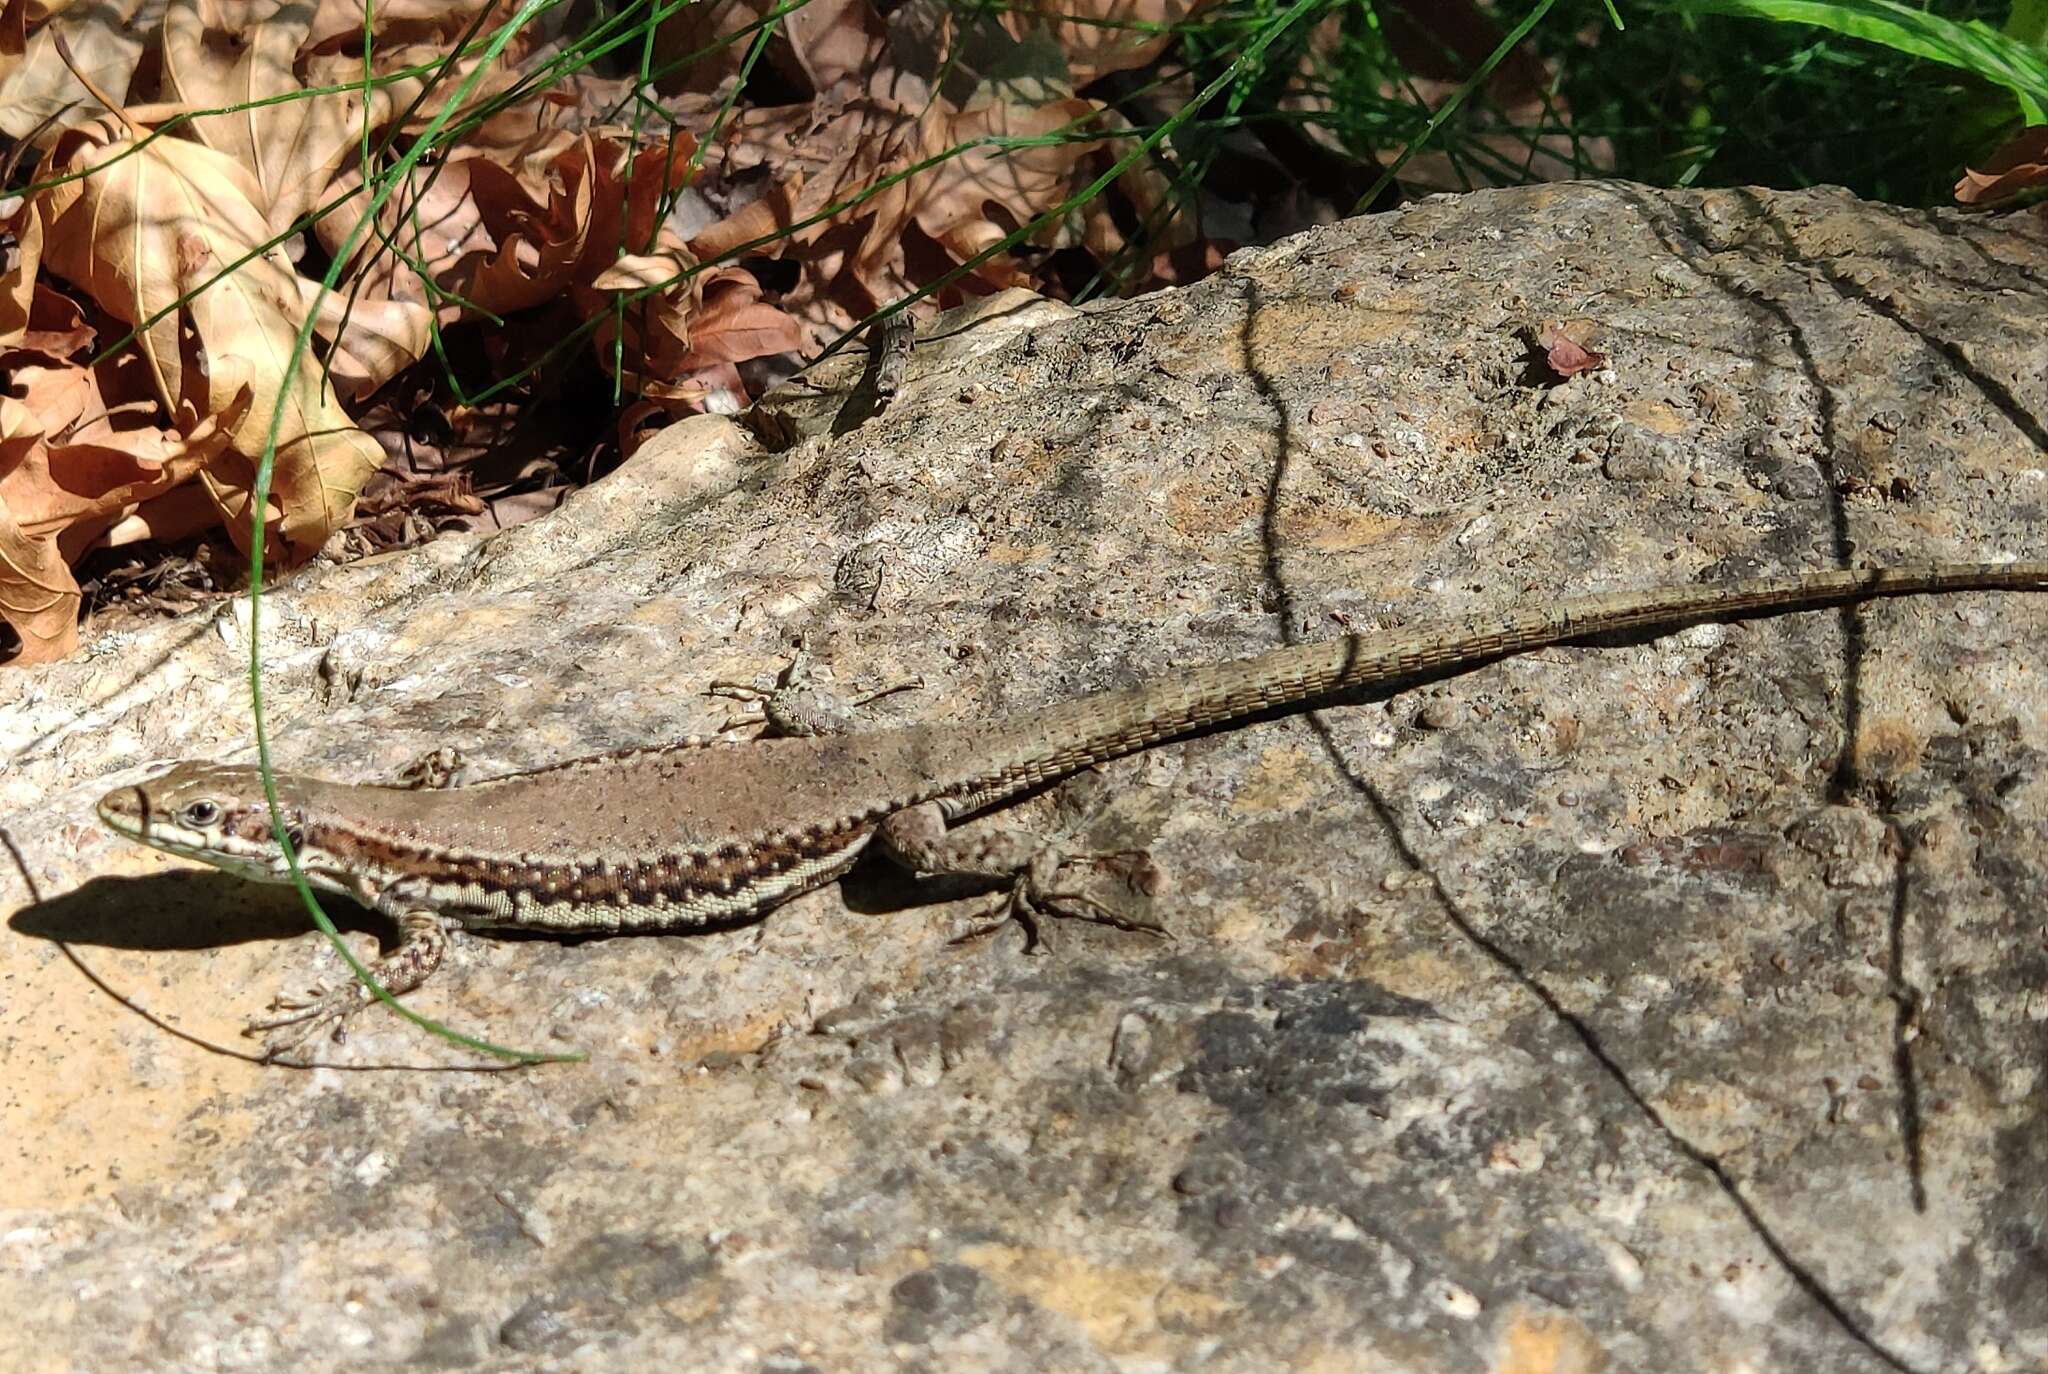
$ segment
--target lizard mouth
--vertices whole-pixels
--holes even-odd
[[[104,825],[121,836],[156,849],[245,877],[274,882],[278,878],[271,870],[271,857],[265,853],[241,854],[226,851],[204,833],[178,824],[170,813],[151,803],[143,787],[126,787],[107,792],[96,805],[96,813]],[[281,856],[274,861],[281,867]]]
[[[96,805],[97,814],[102,823],[119,833],[130,838],[143,839],[146,831],[147,799],[140,787],[116,789],[105,794]]]

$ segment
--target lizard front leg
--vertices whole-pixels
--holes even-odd
[[[1027,953],[1043,943],[1036,916],[1043,914],[1164,936],[1163,925],[1121,914],[1061,877],[1072,866],[1108,868],[1147,890],[1156,890],[1159,874],[1146,850],[1074,854],[1025,831],[986,822],[951,829],[943,803],[931,802],[894,812],[878,828],[877,839],[886,853],[905,867],[931,874],[990,877],[1009,881],[1009,891],[1001,907],[1002,918],[961,938],[987,934],[1013,920],[1025,931]]]
[[[377,1000],[367,986],[354,980],[335,990],[315,986],[304,998],[277,997],[270,1008],[285,1014],[253,1021],[244,1030],[245,1035],[266,1035],[262,1057],[269,1061],[310,1039],[319,1030],[330,1027],[333,1040],[343,1041],[348,1019]],[[410,910],[397,915],[400,945],[368,966],[374,979],[394,996],[410,992],[424,983],[439,968],[450,940],[443,919],[426,910]]]
[[[809,675],[810,657],[806,642],[800,637],[790,658],[769,686],[718,679],[708,684],[708,694],[744,703],[719,729],[734,730],[762,724],[765,734],[790,737],[810,737],[845,733],[860,727],[859,708],[891,694],[923,688],[922,677],[905,678],[849,699],[819,684]]]

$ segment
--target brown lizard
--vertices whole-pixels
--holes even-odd
[[[793,711],[815,734],[700,740],[601,755],[445,790],[427,791],[279,775],[278,791],[291,844],[308,879],[395,919],[403,939],[372,971],[395,994],[415,989],[440,963],[449,927],[510,928],[567,933],[679,931],[744,921],[838,877],[873,840],[908,869],[1007,880],[1009,913],[1028,922],[1034,911],[1142,929],[1062,882],[1069,865],[1142,859],[1139,855],[1070,855],[1011,829],[949,826],[1059,777],[1184,735],[1329,701],[1340,694],[1591,636],[1811,609],[1875,597],[1982,589],[2048,590],[2048,563],[1882,568],[1600,595],[1478,617],[1274,649],[1249,659],[1192,666],[1129,688],[1087,695],[999,720],[844,731],[829,708]],[[291,881],[256,768],[195,761],[104,795],[97,812],[120,835],[260,881]],[[329,1023],[337,1029],[372,997],[356,985],[272,1005],[286,1013],[250,1028],[280,1032],[272,1052]]]

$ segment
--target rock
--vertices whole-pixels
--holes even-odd
[[[164,759],[246,751],[246,602],[169,623],[107,617],[78,661],[0,676],[0,822],[15,860],[0,941],[10,1171],[0,1189],[0,1368],[883,1368],[1866,1369],[2029,1368],[2048,1360],[2043,1197],[2048,597],[1974,595],[1887,603],[1509,659],[1460,678],[1440,711],[1343,707],[1174,745],[1110,766],[1091,843],[1149,847],[1173,883],[1158,905],[1173,941],[1061,926],[1051,956],[1024,958],[1014,934],[954,947],[988,897],[870,865],[744,929],[686,937],[462,940],[417,1008],[509,1044],[588,1050],[588,1064],[495,1074],[388,1014],[370,1014],[309,1073],[215,1053],[275,990],[338,974],[291,893],[189,868],[100,832],[92,799]],[[267,710],[281,766],[374,780],[443,745],[491,772],[713,729],[728,712],[702,685],[773,671],[798,633],[839,684],[926,683],[876,704],[882,719],[978,719],[1276,642],[1574,593],[1892,558],[2039,556],[2042,513],[2038,279],[2048,265],[2039,218],[1896,211],[1839,195],[1561,185],[1433,200],[1236,254],[1214,280],[1135,301],[978,318],[969,344],[920,347],[895,404],[857,428],[793,424],[776,452],[721,418],[665,430],[618,473],[520,529],[297,576],[263,604]],[[1611,380],[1527,377],[1525,327],[1594,303]],[[1626,425],[1719,482],[1613,481],[1594,462]],[[1057,795],[1018,808],[1021,824],[1058,825]]]

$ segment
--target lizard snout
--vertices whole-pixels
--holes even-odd
[[[96,807],[97,813],[102,822],[121,833],[139,836],[145,831],[150,809],[147,794],[139,785],[112,789],[99,800]]]

